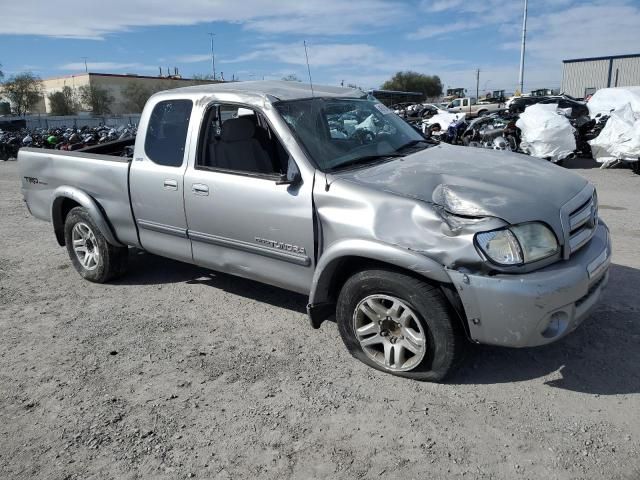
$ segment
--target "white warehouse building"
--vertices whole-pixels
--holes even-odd
[[[573,59],[563,61],[563,70],[561,92],[579,98],[583,98],[601,88],[613,87],[640,86],[640,54]]]

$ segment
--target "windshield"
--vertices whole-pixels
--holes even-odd
[[[425,148],[429,143],[414,129],[381,103],[371,99],[315,98],[311,99],[278,102],[275,106],[298,139],[321,170],[330,171],[352,165],[384,160],[409,153],[408,147]]]

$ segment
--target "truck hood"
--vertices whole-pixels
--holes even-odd
[[[493,216],[512,224],[532,221],[544,221],[554,229],[558,237],[562,239],[562,227],[560,219],[560,208],[587,186],[587,181],[575,173],[541,159],[515,153],[442,144],[379,165],[332,174],[335,180],[343,180],[388,193],[412,198],[440,206],[450,213],[463,216],[478,217]]]

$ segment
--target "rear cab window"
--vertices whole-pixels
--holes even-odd
[[[188,128],[193,104],[192,100],[182,99],[160,101],[156,104],[151,114],[148,125],[145,142],[145,152],[148,158],[155,163],[163,166],[180,167],[183,163]]]

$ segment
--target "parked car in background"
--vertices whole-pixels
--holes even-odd
[[[556,96],[528,96],[514,97],[507,102],[507,106],[510,113],[515,114],[521,114],[528,106],[539,103],[546,104],[552,104],[557,103],[559,108],[564,109],[571,109],[570,118],[576,118],[589,115],[589,110],[586,103],[566,95],[560,95]]]
[[[464,98],[460,98],[453,100],[447,105],[446,110],[451,113],[465,113],[467,118],[471,118],[497,112],[504,109],[504,103],[493,103],[483,102],[477,103],[474,98],[466,97]]]
[[[568,96],[563,95],[559,96],[547,97],[539,103],[544,104],[553,104],[557,103],[559,109],[572,109],[568,117],[574,119],[581,117],[589,117],[589,111],[586,102],[578,100]]]

